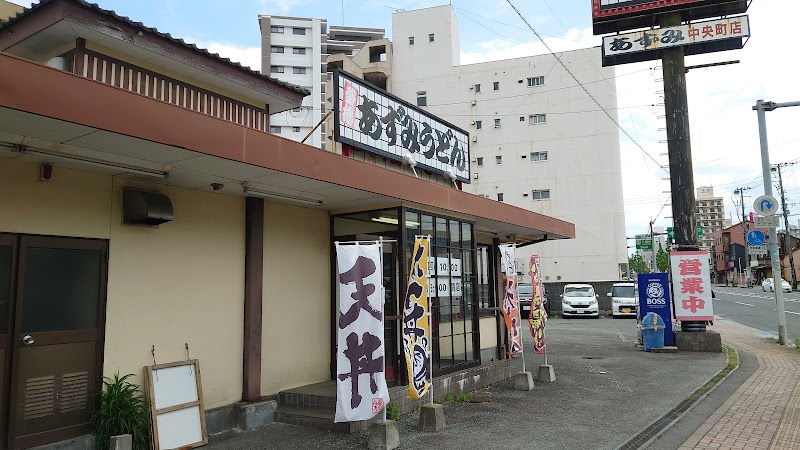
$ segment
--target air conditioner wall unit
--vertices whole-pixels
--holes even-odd
[[[475,101],[477,100],[472,100],[471,103],[472,106],[475,106],[477,102]]]

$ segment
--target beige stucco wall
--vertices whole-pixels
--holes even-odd
[[[497,347],[497,328],[499,325],[494,317],[481,317],[479,321],[480,339],[480,343],[481,349],[493,348]]]
[[[8,159],[0,159],[0,232],[11,232],[109,239],[110,233],[111,189],[111,176],[68,169],[54,166],[53,178],[48,182],[39,182],[39,164]]]
[[[19,13],[23,11],[24,8],[18,5],[9,2],[4,0],[0,0],[0,20],[6,20],[15,16]]]
[[[244,198],[141,182],[108,175],[56,167],[51,182],[39,182],[39,164],[0,158],[0,232],[10,232],[109,239],[109,259],[104,373],[107,377],[117,371],[135,374],[137,383],[142,383],[143,366],[152,364],[151,345],[155,345],[157,363],[186,359],[184,344],[189,343],[191,357],[200,361],[206,409],[228,404],[241,399],[242,368],[244,241]],[[175,220],[156,229],[121,225],[122,186],[128,184],[169,195],[173,203]]]
[[[244,231],[245,203],[243,198],[161,185],[144,184],[138,186],[163,193],[172,200],[175,220],[155,228],[121,225],[122,203],[122,184],[129,184],[117,178],[115,183],[110,250],[104,374],[109,375],[115,372],[141,374],[143,366],[152,364],[151,345],[155,345],[156,362],[163,363],[186,359],[185,343],[189,344],[191,358],[200,360],[205,408],[213,408],[241,400],[242,387],[243,317],[245,235]]]
[[[262,367],[262,395],[272,395],[283,389],[324,381],[330,379],[331,312],[330,299],[330,228],[328,212],[274,203],[266,203],[265,214],[263,324]]]

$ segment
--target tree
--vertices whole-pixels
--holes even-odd
[[[650,270],[648,266],[645,262],[641,255],[635,254],[629,257],[629,263],[631,271],[632,271],[638,274],[641,273],[650,273]]]
[[[658,251],[656,255],[656,265],[659,272],[668,272],[669,266],[669,253],[663,249],[662,245],[659,241],[659,247]]]

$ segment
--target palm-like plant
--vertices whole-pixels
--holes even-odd
[[[108,450],[110,439],[114,435],[131,434],[133,450],[145,450],[150,446],[148,437],[150,420],[150,413],[148,403],[144,394],[139,386],[127,381],[134,374],[130,374],[120,377],[117,372],[112,378],[104,377],[104,389],[100,396],[100,404],[93,416],[93,421],[95,426],[96,446],[97,450]]]

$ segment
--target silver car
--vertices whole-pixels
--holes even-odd
[[[637,303],[635,287],[634,283],[615,283],[612,287],[612,292],[607,294],[612,300],[612,317],[621,317],[625,316],[632,317],[636,317],[637,311]]]
[[[764,292],[770,291],[771,292],[775,292],[774,278],[766,278],[762,283],[762,288]],[[792,293],[791,285],[785,280],[781,279],[781,287],[784,292],[788,293]]]
[[[593,287],[587,284],[565,284],[563,295],[561,293],[562,307],[562,317],[575,316],[587,316],[597,318],[599,317],[598,299]]]

